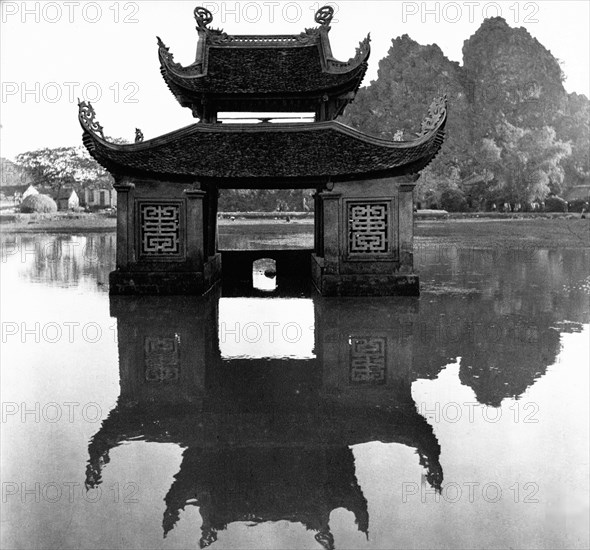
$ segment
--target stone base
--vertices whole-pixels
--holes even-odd
[[[118,269],[109,274],[109,294],[114,295],[203,295],[213,287],[221,278],[221,254],[216,254],[207,261],[202,272],[182,271],[135,271]]]
[[[326,273],[322,258],[313,255],[311,270],[313,283],[322,296],[419,296],[419,278],[417,274],[411,273],[376,274],[342,274]]]

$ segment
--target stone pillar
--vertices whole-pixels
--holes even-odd
[[[221,255],[217,251],[217,213],[218,191],[215,187],[206,191],[194,189],[188,189],[184,191],[188,199],[187,210],[189,217],[187,228],[187,252],[196,269],[203,275],[203,292],[205,292],[221,278]]]
[[[130,227],[133,227],[133,210],[132,192],[134,185],[128,182],[118,181],[113,185],[117,195],[117,245],[116,262],[117,268],[125,269],[128,265],[129,253],[129,239],[128,232]]]
[[[215,187],[208,190],[206,197],[206,205],[205,228],[206,240],[205,244],[206,258],[213,256],[217,253],[218,246],[217,225],[218,200],[219,192]]]
[[[356,181],[328,183],[328,190],[318,193],[318,206],[322,225],[316,228],[316,241],[323,244],[321,251],[318,246],[312,258],[312,278],[315,285],[323,296],[360,296],[415,295],[419,293],[418,278],[413,272],[412,242],[413,238],[413,205],[412,196],[413,184],[405,177]]]
[[[323,257],[323,233],[322,228],[323,224],[322,213],[322,203],[318,192],[313,194],[314,204],[314,250],[315,254],[319,257]]]
[[[205,225],[203,204],[206,193],[200,189],[185,189],[184,193],[187,199],[186,242],[187,260],[188,266],[197,271],[202,271],[206,257],[205,250],[205,242],[204,229]]]
[[[400,184],[399,189],[399,223],[400,231],[399,235],[400,257],[400,272],[409,273],[413,273],[413,235],[414,213],[413,192],[415,184]]]
[[[198,183],[187,188],[186,183],[135,178],[130,182],[118,182],[117,187],[119,203],[117,227],[117,268],[110,276],[110,294],[167,294],[198,295],[207,292],[220,277],[220,256],[216,253],[209,257],[207,240],[208,207],[206,202],[207,192],[201,189]]]
[[[340,252],[339,239],[342,222],[340,218],[340,209],[341,195],[330,192],[324,192],[320,194],[322,206],[322,233],[323,253],[325,272],[331,274],[337,274],[339,271],[339,260]]]

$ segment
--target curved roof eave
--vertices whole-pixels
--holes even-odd
[[[165,159],[164,165],[171,162],[165,157],[183,142],[192,140],[192,145],[202,143],[228,135],[228,139],[251,134],[284,136],[290,134],[298,134],[302,139],[302,143],[307,143],[306,135],[311,138],[317,133],[332,132],[352,139],[352,143],[345,143],[348,150],[353,151],[369,147],[378,158],[373,165],[369,165],[363,170],[341,170],[331,174],[322,170],[317,175],[318,179],[330,175],[342,179],[358,177],[362,174],[372,177],[378,177],[392,172],[407,173],[416,173],[430,163],[442,146],[447,115],[445,98],[438,98],[430,107],[429,114],[422,124],[422,135],[409,142],[392,141],[370,136],[336,121],[304,123],[252,124],[193,124],[161,136],[134,144],[114,144],[105,139],[101,126],[95,119],[95,112],[91,105],[84,102],[80,103],[79,121],[84,131],[83,141],[92,157],[108,169],[120,172],[150,173],[179,178],[202,177],[208,179],[216,179],[215,175],[207,174],[204,170],[202,176],[197,168],[190,170],[180,168],[176,171],[153,169],[133,160],[133,156],[145,157],[145,153],[152,151],[158,166],[158,159]],[[252,174],[242,166],[242,171],[218,175],[220,180],[262,179],[272,177],[272,173]],[[299,177],[297,173],[284,176],[277,175],[277,179],[294,180]],[[313,178],[314,174],[301,173],[301,180]],[[336,140],[335,134],[331,134],[332,138]]]
[[[362,65],[366,65],[371,54],[370,33],[359,43],[355,55],[345,62],[337,60],[332,56],[329,46],[324,46],[324,41],[313,42],[290,47],[308,48],[313,47],[318,48],[322,70],[325,74],[334,75],[350,76],[350,81],[357,77],[357,69]],[[207,74],[209,43],[202,50],[202,58],[189,65],[184,66],[174,61],[174,55],[158,36],[158,52],[162,73],[165,79],[169,78],[175,81],[177,85],[182,86],[183,81],[206,79]]]

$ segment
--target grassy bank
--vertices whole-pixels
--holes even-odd
[[[87,213],[58,212],[54,214],[0,214],[0,231],[4,233],[63,233],[106,232],[115,231],[116,227],[116,218],[99,214]]]
[[[415,235],[420,242],[441,242],[473,244],[497,247],[523,244],[545,248],[566,247],[590,247],[590,220],[578,217],[573,218],[559,217],[553,218],[495,219],[486,218],[482,219],[451,219],[436,221],[418,220],[415,224]]]
[[[431,242],[473,245],[485,247],[520,246],[524,245],[544,248],[573,247],[577,248],[590,247],[590,219],[582,219],[578,216],[557,216],[551,217],[542,215],[535,217],[528,216],[523,218],[515,216],[472,218],[460,217],[434,220],[417,218],[414,225],[416,243],[426,243]],[[227,220],[219,220],[219,232],[221,237],[244,234],[262,238],[278,235],[309,235],[309,246],[312,246],[313,228],[313,219],[292,220],[288,223],[283,220],[267,220],[237,219],[233,221]]]
[[[460,216],[441,219],[426,219],[418,217],[415,222],[415,235],[417,243],[440,242],[498,247],[496,246],[526,245],[550,248],[559,247],[590,247],[590,219],[581,219],[579,215],[557,216],[538,215],[525,217],[512,215],[496,217],[470,217]],[[110,231],[116,231],[116,218],[97,214],[87,214],[60,213],[51,215],[0,215],[0,231],[10,233],[84,233]],[[223,218],[219,220],[219,236],[245,235],[263,239],[275,236],[304,235],[308,236],[311,247],[313,232],[313,219],[308,216],[291,218],[288,223],[284,218],[276,219],[269,217],[263,219],[245,218]]]

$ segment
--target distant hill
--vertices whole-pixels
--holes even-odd
[[[404,139],[414,138],[428,106],[435,96],[447,93],[449,108],[446,142],[441,152],[419,180],[418,198],[439,202],[442,192],[450,187],[458,189],[473,207],[492,201],[524,202],[543,199],[549,192],[562,193],[587,179],[590,174],[589,147],[589,99],[582,95],[567,93],[562,85],[565,78],[558,59],[524,28],[511,28],[504,19],[497,17],[485,20],[477,31],[463,43],[463,65],[450,61],[437,45],[422,46],[406,35],[393,39],[388,55],[379,62],[378,78],[359,91],[355,100],[344,113],[342,122],[374,135],[391,139],[397,130],[403,130]],[[474,176],[485,184],[465,189],[462,181],[474,181]]]

